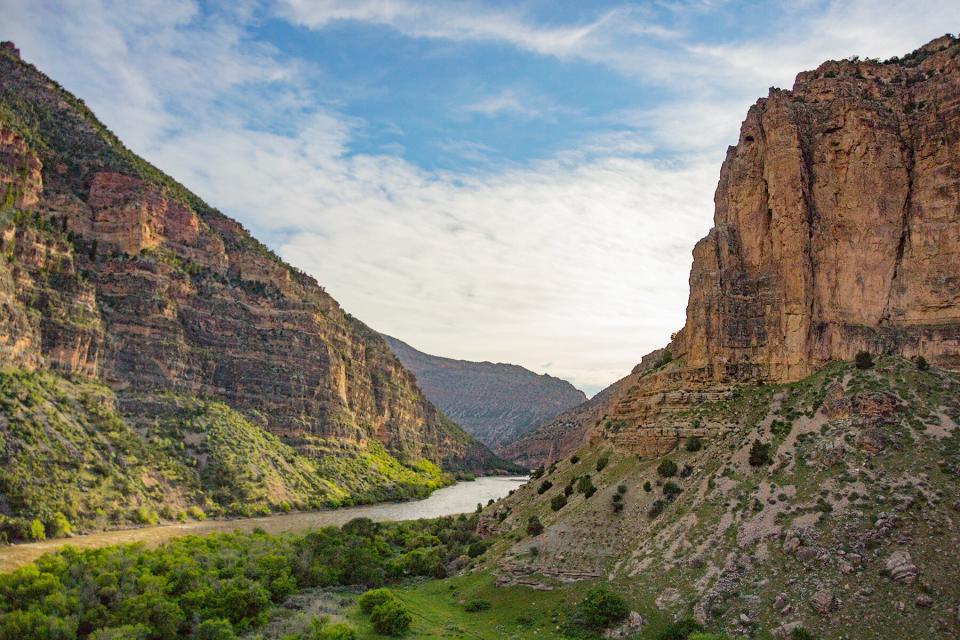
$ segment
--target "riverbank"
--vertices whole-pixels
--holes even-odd
[[[270,533],[278,533],[341,525],[357,517],[366,517],[376,521],[398,521],[454,515],[473,511],[478,503],[485,505],[490,500],[500,499],[527,481],[527,477],[483,476],[470,481],[463,481],[437,490],[425,499],[403,502],[384,503],[318,511],[226,520],[209,520],[94,533],[90,534],[0,547],[0,573],[11,571],[35,560],[42,555],[69,545],[79,548],[95,548],[113,545],[142,542],[149,546],[155,546],[169,539],[190,535],[203,535],[218,532],[249,532],[258,528]]]

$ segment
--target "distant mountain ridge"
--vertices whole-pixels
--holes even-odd
[[[395,338],[384,335],[385,340],[404,366],[414,373],[420,387],[428,398],[460,426],[496,451],[502,450],[514,440],[565,410],[586,401],[586,395],[567,381],[545,374],[538,374],[518,365],[501,363],[465,361],[426,354]]]

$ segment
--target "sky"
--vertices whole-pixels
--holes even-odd
[[[714,191],[722,159],[750,105],[774,86],[789,89],[796,74],[830,58],[901,56],[960,24],[960,4],[956,0],[737,2],[719,0],[585,1],[294,0],[209,3],[196,0],[0,0],[0,39],[14,40],[26,58],[81,98],[128,146],[248,228],[287,261],[316,277],[346,310],[373,327],[429,353],[457,358],[513,363],[569,380],[590,395],[629,372],[644,354],[665,344],[684,321],[692,247],[711,227]]]

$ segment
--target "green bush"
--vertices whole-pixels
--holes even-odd
[[[674,501],[679,494],[683,492],[679,485],[672,481],[668,481],[663,485],[662,490],[663,494],[666,499],[671,502]]]
[[[643,490],[648,493],[652,491],[652,486],[650,481],[645,481],[643,485]]]
[[[584,475],[579,478],[577,484],[577,491],[580,493],[585,494],[594,490],[594,486],[591,477],[588,475]]]
[[[597,459],[596,466],[596,471],[599,472],[603,470],[609,463],[609,456],[603,456]]]
[[[40,520],[35,518],[29,523],[29,539],[36,541],[41,541],[46,539],[46,533],[44,525]]]
[[[544,527],[537,516],[533,514],[528,520],[526,530],[528,535],[535,536],[540,535],[544,531]]]
[[[628,487],[624,484],[619,484],[617,487],[617,493],[622,495],[626,493],[628,489]]]
[[[394,598],[380,604],[373,608],[370,617],[373,628],[378,634],[392,636],[400,636],[407,632],[412,622],[412,617],[403,604]]]
[[[237,637],[230,622],[223,619],[209,619],[200,623],[195,632],[193,638],[196,640],[233,640]]]
[[[578,603],[572,617],[572,625],[582,630],[596,633],[609,628],[625,619],[629,615],[629,610],[624,600],[618,595],[602,586],[596,586],[590,590],[582,601]]]
[[[368,590],[359,597],[357,601],[362,612],[369,615],[375,607],[388,601],[396,599],[392,591],[386,588],[377,588],[379,589]]]
[[[537,490],[538,494],[543,494],[550,489],[553,485],[551,481],[546,480],[540,484]]]
[[[72,526],[68,519],[61,512],[56,512],[52,517],[49,528],[51,536],[55,538],[64,537],[70,535],[72,532]]]
[[[464,610],[467,612],[478,612],[490,609],[492,605],[489,601],[479,599],[475,599],[468,602],[464,605]]]
[[[672,622],[658,632],[654,637],[655,640],[690,640],[691,635],[697,633],[704,631],[704,627],[691,618],[685,618],[678,621]]]
[[[685,447],[686,451],[691,452],[696,452],[702,449],[702,442],[700,438],[695,436],[692,436],[687,439]]]
[[[572,484],[568,484],[564,489],[563,493],[565,497],[570,497],[574,492],[574,488]]]
[[[859,351],[855,357],[855,365],[857,369],[865,370],[870,369],[874,366],[874,360],[871,353],[864,351]]]
[[[929,370],[929,364],[925,357],[921,355],[922,356],[917,356],[915,363],[918,370],[921,371],[925,371]]]
[[[344,623],[336,623],[328,624],[315,619],[311,625],[310,629],[303,635],[303,640],[356,640],[356,633],[353,628]]]
[[[791,632],[790,636],[790,640],[817,640],[815,635],[813,633],[802,627],[795,627]]]
[[[578,463],[580,459],[578,455],[577,456],[576,454],[570,457],[571,464],[575,464],[574,465]]]
[[[552,498],[550,504],[552,511],[558,511],[563,508],[567,504],[567,500],[566,496],[562,495],[557,495]]]
[[[771,463],[770,448],[770,444],[755,440],[751,447],[749,454],[749,463],[751,466],[758,467],[769,465]]]
[[[672,477],[676,474],[678,469],[676,463],[666,457],[657,467],[657,473],[663,477]]]

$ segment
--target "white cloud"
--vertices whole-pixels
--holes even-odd
[[[324,83],[321,70],[279,56],[270,46],[251,40],[245,25],[258,15],[252,4],[210,14],[189,0],[135,3],[91,0],[63,3],[5,0],[3,33],[18,42],[25,57],[78,94],[135,150],[262,235],[290,261],[315,275],[354,315],[425,350],[454,357],[515,362],[560,376],[593,389],[622,376],[647,351],[663,344],[683,322],[691,247],[710,225],[712,197],[725,144],[733,142],[747,106],[771,84],[789,85],[794,74],[831,56],[903,54],[960,19],[956,4],[832,3],[819,16],[773,26],[764,42],[702,46],[681,32],[650,23],[647,12],[631,7],[612,10],[582,24],[543,26],[517,9],[490,9],[475,3],[426,3],[409,0],[285,2],[279,13],[316,30],[347,19],[387,26],[413,37],[503,44],[561,60],[589,60],[615,68],[629,82],[655,83],[667,89],[654,105],[613,114],[614,127],[585,139],[571,140],[565,150],[527,166],[485,167],[485,173],[428,172],[394,155],[351,155],[346,151],[362,125],[316,97]],[[540,117],[556,106],[509,87],[474,101],[468,112]],[[483,161],[490,151],[471,139],[437,141],[444,151]],[[672,163],[643,157],[655,149],[672,153]],[[280,131],[263,125],[282,120]],[[694,2],[683,11],[706,10]]]
[[[505,89],[496,94],[486,96],[476,101],[463,106],[465,112],[487,116],[495,116],[505,113],[514,114],[528,118],[540,117],[544,114],[544,110],[538,106],[534,106],[533,101],[527,97],[521,98],[514,89]]]

